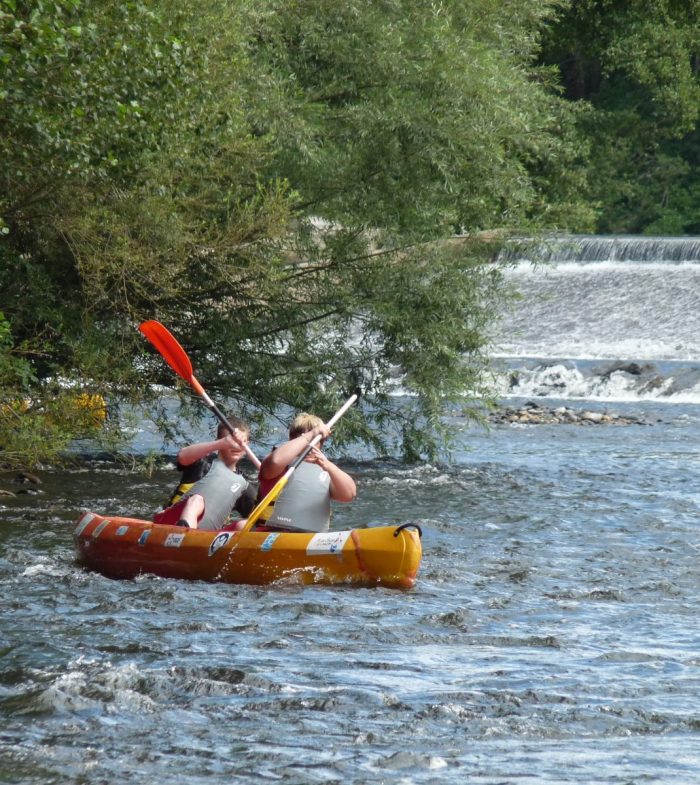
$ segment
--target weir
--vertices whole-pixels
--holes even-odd
[[[526,245],[515,251],[511,252],[510,257],[515,260],[527,260],[537,262],[578,262],[585,263],[608,262],[681,262],[700,263],[700,237],[691,236],[673,237],[645,236],[618,236],[572,235],[551,237],[533,245]]]
[[[506,273],[506,281],[520,296],[504,315],[495,338],[493,353],[508,376],[506,394],[629,400],[650,398],[669,401],[700,401],[700,237],[594,237],[576,236],[549,239],[534,255],[532,245]]]

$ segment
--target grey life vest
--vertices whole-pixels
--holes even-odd
[[[269,525],[286,529],[313,532],[329,531],[331,510],[330,495],[330,475],[316,464],[304,461],[298,466],[275,502],[271,516],[264,522]]]
[[[248,485],[247,480],[241,475],[234,472],[220,460],[216,459],[212,464],[211,468],[206,475],[195,483],[183,498],[198,494],[203,497],[205,504],[204,513],[198,524],[198,529],[209,530],[217,530],[225,526],[236,502],[246,489]]]

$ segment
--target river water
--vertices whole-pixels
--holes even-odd
[[[181,783],[188,785],[235,783],[448,783],[602,783],[696,783],[700,764],[700,570],[700,396],[695,386],[700,290],[688,290],[693,263],[653,262],[688,296],[676,329],[649,335],[646,318],[633,333],[631,310],[665,319],[678,302],[663,303],[660,285],[641,303],[648,278],[632,275],[625,285],[608,286],[607,275],[620,275],[619,263],[601,263],[595,275],[586,261],[565,261],[559,272],[515,268],[513,275],[529,282],[528,295],[505,329],[499,359],[507,370],[504,397],[643,416],[646,425],[501,425],[485,431],[451,414],[460,441],[451,463],[408,467],[387,460],[342,461],[358,480],[359,500],[336,508],[335,527],[421,520],[425,559],[412,591],[283,585],[262,588],[143,578],[119,582],[82,571],[74,563],[70,527],[82,509],[148,516],[163,501],[176,476],[166,468],[150,478],[106,463],[70,473],[42,471],[41,493],[0,497],[0,783]],[[589,335],[587,352],[570,337],[578,330]],[[556,274],[577,286],[548,286]],[[603,311],[612,315],[602,332],[595,329]],[[615,337],[614,311],[627,326]],[[0,487],[25,490],[5,476]]]

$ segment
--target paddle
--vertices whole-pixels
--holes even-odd
[[[234,428],[207,394],[194,375],[190,359],[180,344],[164,325],[153,319],[140,324],[139,329],[146,338],[157,350],[172,369],[182,378],[187,381],[221,423],[227,427],[235,441]],[[260,461],[249,446],[239,442],[256,468],[260,468]]]
[[[262,500],[258,503],[249,516],[246,523],[240,531],[241,533],[249,531],[255,524],[264,510],[275,501],[288,482],[293,473],[315,445],[322,439],[321,435],[316,435],[308,445],[289,466],[286,471]],[[360,389],[358,388],[325,425],[330,429],[360,397]]]

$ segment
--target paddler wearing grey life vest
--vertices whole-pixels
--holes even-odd
[[[216,433],[217,442],[202,443],[202,445],[190,445],[182,448],[177,455],[176,464],[176,469],[182,473],[178,485],[172,493],[166,507],[174,506],[184,495],[190,491],[195,483],[201,480],[207,475],[218,455],[215,449],[202,457],[192,458],[201,454],[202,447],[207,446],[213,447],[224,437],[229,433],[228,424],[243,431],[248,433],[248,426],[241,418],[230,416],[227,424],[219,423]],[[243,519],[255,508],[257,492],[257,484],[249,484],[245,492],[235,503],[234,509]]]
[[[331,500],[341,502],[352,502],[356,495],[356,486],[353,478],[327,458],[319,447],[315,446],[295,471],[274,503],[269,505],[261,514],[261,524],[257,528],[272,531],[328,532],[330,525]],[[262,462],[259,472],[260,483],[258,497],[262,499],[285,472],[290,464],[304,451],[315,436],[320,435],[323,442],[332,432],[319,417],[303,412],[295,417],[290,426],[288,441],[276,447]]]
[[[181,464],[187,465],[196,461],[214,451],[218,453],[207,474],[196,482],[183,497],[180,501],[154,516],[154,522],[210,530],[217,530],[227,525],[229,515],[238,501],[248,489],[248,481],[236,469],[238,462],[245,454],[244,444],[248,444],[249,434],[248,426],[242,423],[239,427],[235,427],[232,435],[228,433],[215,441],[189,445],[181,450],[178,457]]]

